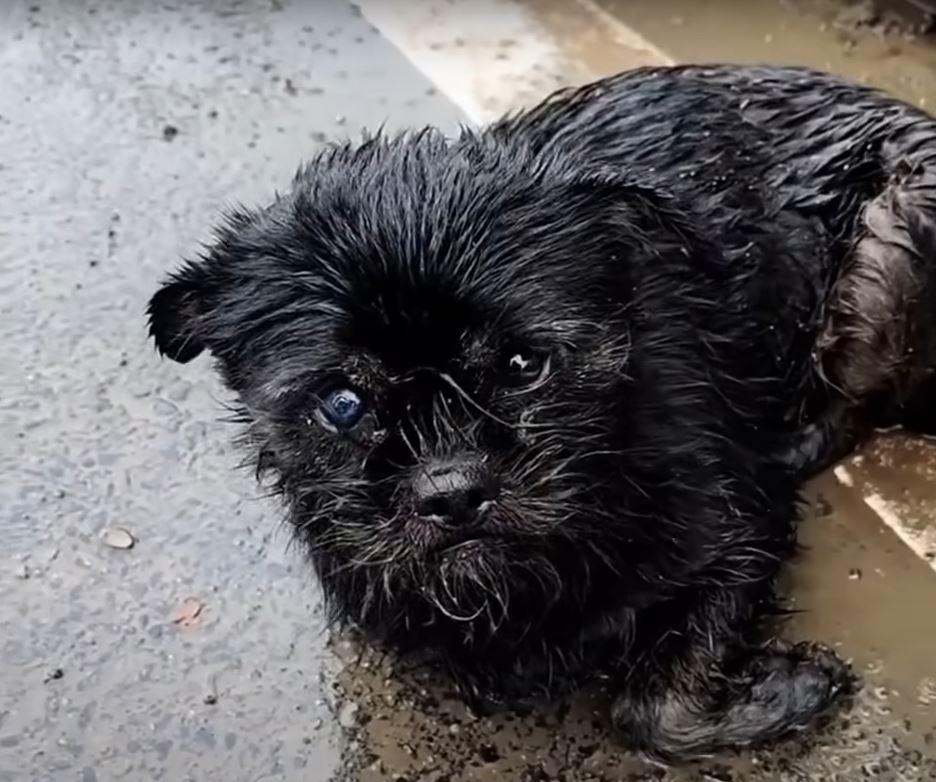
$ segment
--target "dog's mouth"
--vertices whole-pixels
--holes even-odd
[[[503,551],[503,544],[493,539],[475,536],[459,542],[445,546],[438,547],[434,553],[440,561],[455,567],[462,565],[471,565],[480,559],[489,557],[495,552]]]
[[[487,524],[480,524],[462,528],[454,528],[441,524],[428,523],[424,520],[416,519],[407,526],[405,533],[411,554],[422,559],[454,567],[478,562],[484,560],[496,560],[517,544],[503,530],[493,529]]]

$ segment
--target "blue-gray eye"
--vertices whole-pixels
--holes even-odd
[[[337,428],[342,429],[349,429],[359,422],[365,411],[364,401],[358,393],[350,389],[337,389],[326,396],[321,407],[321,412],[327,421]]]

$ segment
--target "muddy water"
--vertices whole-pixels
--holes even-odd
[[[766,62],[812,66],[878,86],[922,108],[936,109],[936,49],[931,38],[909,38],[907,27],[887,13],[873,11],[874,3],[849,3],[836,0],[701,0],[692,3],[681,0],[600,0],[600,5],[651,40],[678,61]]]

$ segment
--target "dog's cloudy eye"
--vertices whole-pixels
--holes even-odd
[[[549,368],[549,361],[548,356],[530,351],[512,351],[507,354],[506,369],[506,379],[511,386],[522,387],[532,385],[545,378]]]
[[[321,412],[328,423],[339,429],[348,429],[354,426],[360,420],[364,413],[365,407],[364,401],[358,393],[350,389],[337,389],[326,396],[321,407]]]

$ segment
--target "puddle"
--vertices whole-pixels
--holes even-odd
[[[598,0],[599,5],[655,44],[677,61],[722,62],[764,62],[810,66],[844,75],[858,81],[876,85],[918,106],[936,111],[936,48],[933,37],[908,40],[901,34],[880,35],[880,25],[862,26],[861,14],[851,9],[875,4],[830,0],[700,0],[690,3],[679,0]]]

